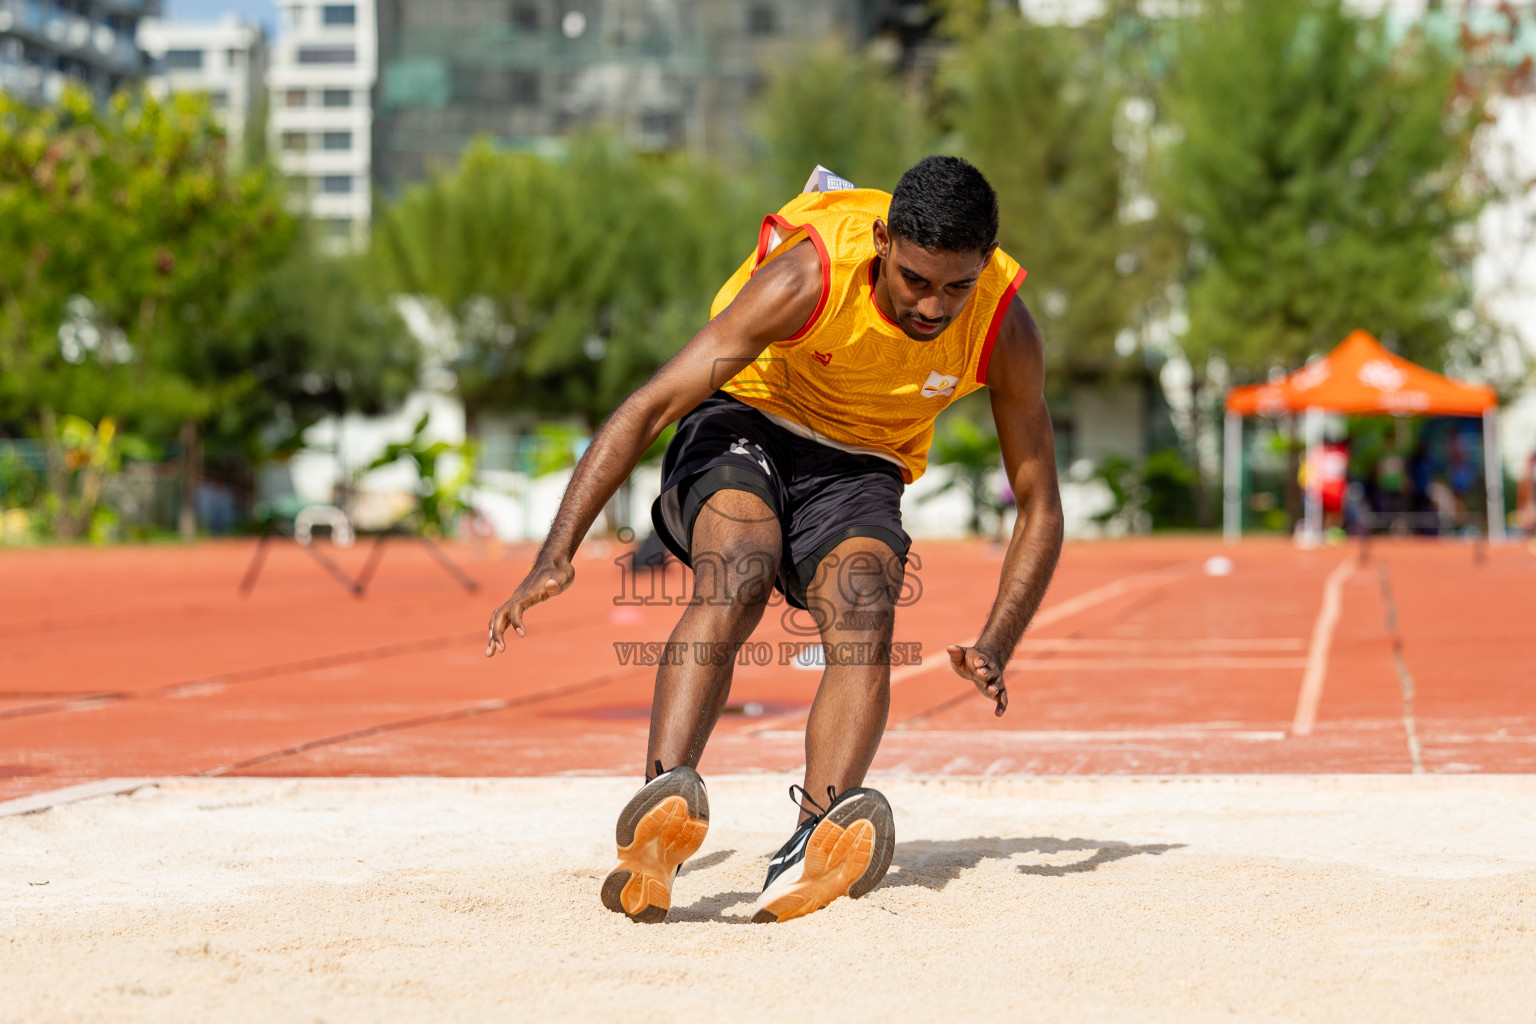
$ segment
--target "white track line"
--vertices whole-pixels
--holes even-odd
[[[1190,562],[1156,569],[1119,579],[1037,612],[1027,628],[1034,629],[1055,623],[1130,592],[1172,581],[1191,571],[1197,563]],[[896,668],[889,674],[892,687],[912,677],[951,663],[946,646],[922,653],[919,663]],[[773,735],[780,727],[804,718],[806,711],[796,711],[765,721],[753,734],[759,736]],[[980,635],[964,640],[960,646],[973,647]]]
[[[1152,654],[1163,652],[1186,654],[1193,652],[1297,652],[1305,650],[1305,641],[1301,638],[1185,638],[1103,639],[1070,637],[1041,639],[1026,637],[1015,655],[1062,651],[1075,653],[1086,652]]]
[[[1291,729],[1291,736],[1310,736],[1314,726],[1326,676],[1333,635],[1341,612],[1342,586],[1355,570],[1355,560],[1353,554],[1333,570],[1325,582],[1322,605],[1314,624],[1301,687]]]
[[[37,793],[0,803],[0,817],[29,814],[47,810],[60,805],[103,796],[128,794],[140,789],[157,785],[163,780],[156,778],[107,778],[59,789]]]
[[[1195,657],[1050,658],[1016,657],[1008,665],[1008,672],[1031,672],[1133,670],[1192,670],[1295,669],[1307,667],[1308,660],[1298,657]]]
[[[1039,611],[1030,622],[1028,628],[1033,630],[1048,626],[1131,592],[1171,581],[1191,570],[1193,563],[1157,569],[1116,580]],[[902,667],[893,671],[890,680],[892,685],[941,665],[948,667],[950,661],[946,646],[933,651],[924,651],[921,663]],[[973,646],[979,637],[974,636],[962,642],[961,646]]]
[[[1268,742],[1285,740],[1287,734],[1281,730],[1138,729],[1114,730],[966,730],[916,729],[886,733],[885,740],[922,736],[925,743],[938,735],[950,740],[959,738],[974,741],[997,740],[1010,742],[1052,744],[1057,743],[1147,742],[1177,740],[1223,740],[1253,742]],[[775,730],[756,734],[765,738],[800,738],[804,734],[798,730]]]
[[[1399,679],[1403,703],[1403,718],[1406,740],[1413,774],[1425,774],[1422,756],[1422,749],[1417,732],[1415,709],[1415,683],[1404,658],[1402,637],[1398,627],[1398,616],[1391,585],[1388,567],[1384,564],[1378,567],[1377,573],[1386,613],[1386,627],[1391,639],[1394,665]]]

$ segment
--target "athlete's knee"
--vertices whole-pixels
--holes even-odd
[[[710,550],[694,553],[694,592],[690,604],[721,610],[729,614],[760,616],[771,596],[778,569],[778,552],[748,544],[722,550]]]
[[[773,510],[760,494],[750,490],[729,487],[716,491],[705,500],[694,523],[695,534],[703,533],[706,542],[717,532],[727,536],[749,534],[756,536],[779,536],[779,521]]]
[[[904,572],[902,562],[891,549],[881,544],[862,547],[843,553],[835,575],[837,602],[853,609],[866,609],[872,611],[893,611],[900,595]]]
[[[893,581],[886,567],[878,559],[859,554],[834,565],[831,557],[824,561],[816,583],[806,594],[806,604],[826,642],[842,641],[877,645],[877,649],[888,650],[893,631],[900,583]]]
[[[832,614],[831,619],[841,620],[849,610],[867,613],[864,617],[880,615],[889,620],[900,602],[905,576],[903,561],[892,548],[877,539],[858,537],[847,540],[825,556],[816,567],[813,580],[808,589],[808,596]]]

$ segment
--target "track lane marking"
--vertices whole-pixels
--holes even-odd
[[[1051,625],[1124,595],[1140,590],[1169,583],[1189,573],[1196,563],[1190,562],[1167,566],[1115,580],[1060,603],[1039,610],[1028,625],[1027,630],[1034,630]],[[891,686],[933,668],[950,665],[947,646],[923,653],[921,663],[902,667],[891,673]],[[961,646],[972,647],[979,638],[979,634],[964,641]]]
[[[918,729],[896,729],[894,733],[910,738],[918,736],[955,740],[962,739],[971,741],[992,739],[1032,743],[1047,743],[1141,742],[1175,740],[1233,740],[1249,742],[1268,742],[1284,740],[1288,734],[1283,730],[1172,729],[1085,730],[972,730]],[[757,734],[765,738],[795,738],[803,735],[797,730],[776,730]]]
[[[1322,603],[1312,631],[1302,683],[1290,732],[1292,736],[1306,736],[1312,734],[1325,681],[1333,636],[1341,613],[1343,585],[1357,568],[1355,558],[1351,554],[1330,573],[1325,582]]]
[[[1291,669],[1304,668],[1308,660],[1298,657],[1224,656],[1160,657],[1058,657],[1046,658],[1016,656],[1009,662],[1008,671],[1021,672],[1136,670],[1178,670]]]
[[[1156,638],[1134,639],[1085,638],[1071,637],[1038,639],[1025,637],[1015,654],[1016,659],[1020,653],[1067,651],[1073,652],[1156,653],[1162,651],[1172,651],[1182,654],[1193,652],[1299,652],[1305,650],[1306,642],[1303,638],[1215,638],[1197,637],[1162,639]]]
[[[1051,625],[1128,593],[1170,583],[1192,572],[1198,562],[1181,562],[1114,580],[1062,602],[1037,611],[1027,628],[1031,630]],[[948,667],[950,663],[947,646],[923,652],[918,663],[898,668],[890,672],[889,683],[892,688],[908,679],[941,666]],[[761,724],[752,734],[760,736],[807,717],[808,712],[803,711],[776,717]],[[974,646],[980,634],[963,641],[960,645],[966,647]],[[889,728],[901,728],[899,723]],[[934,709],[919,714],[929,714]]]
[[[312,750],[381,734],[476,717],[483,715],[526,706],[581,692],[587,692],[638,676],[650,676],[651,669],[632,669],[610,673],[574,683],[520,696],[496,699],[449,711],[387,722],[334,735],[317,738],[264,754],[192,773],[196,777],[217,777],[305,753]]]
[[[485,634],[476,631],[348,650],[293,661],[260,666],[134,690],[60,693],[62,699],[0,710],[0,721],[36,715],[90,710],[135,700],[194,698],[220,693],[226,685],[262,680],[294,674],[388,659],[401,656],[449,650],[461,646],[472,649],[485,640]],[[541,638],[551,632],[565,632],[568,627],[590,624],[591,614],[580,614],[554,620],[541,626]]]
[[[1425,774],[1420,741],[1417,732],[1415,710],[1416,688],[1414,679],[1408,669],[1403,653],[1403,640],[1398,627],[1398,614],[1392,589],[1388,567],[1384,564],[1378,566],[1377,574],[1386,614],[1385,626],[1391,639],[1393,663],[1399,680],[1403,706],[1402,718],[1412,774]]]

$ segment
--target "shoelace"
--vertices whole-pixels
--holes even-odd
[[[808,792],[801,786],[792,783],[788,790],[791,800],[804,810],[808,810],[805,805],[809,804],[817,812],[812,818],[824,817],[831,805],[837,798],[835,787],[831,785],[827,786],[828,807],[824,808],[809,796]],[[797,790],[800,794],[799,798],[795,795]]]

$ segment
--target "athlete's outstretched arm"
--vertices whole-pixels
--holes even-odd
[[[1014,650],[1045,594],[1062,546],[1063,520],[1055,460],[1052,428],[1044,396],[1044,360],[1040,332],[1023,302],[1015,298],[1007,314],[989,363],[987,379],[1005,470],[1015,496],[1018,516],[1002,570],[998,594],[978,641],[971,649],[952,644],[948,651],[956,674],[973,681],[982,694],[996,701],[995,715],[1002,716],[1008,704],[1003,674]]]
[[[754,359],[772,342],[793,336],[811,319],[821,295],[822,280],[818,255],[812,246],[803,242],[758,270],[726,309],[708,323],[683,348],[609,417],[577,464],[548,535],[527,577],[491,617],[486,656],[505,649],[504,634],[509,625],[520,637],[525,633],[523,614],[531,606],[564,592],[575,578],[571,558],[599,512],[663,430],[699,404]]]

